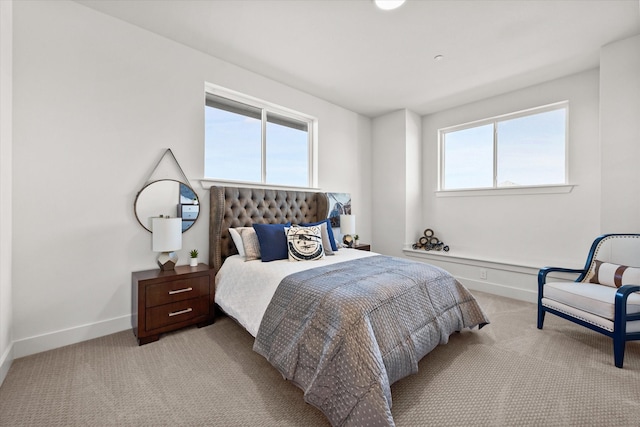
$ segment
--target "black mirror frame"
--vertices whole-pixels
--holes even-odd
[[[143,224],[138,214],[138,203],[140,196],[143,192],[147,188],[154,184],[165,181],[172,181],[177,183],[188,188],[194,195],[199,207],[199,198],[197,194],[193,188],[189,185],[181,181],[174,179],[160,179],[148,183],[143,186],[137,194],[134,203],[134,213],[139,224],[147,231],[152,232],[149,228]],[[189,219],[192,223],[188,226],[182,230],[183,233],[191,228],[195,223],[199,217],[200,213],[199,208],[197,214],[193,220]],[[176,217],[181,217],[183,216],[176,213]],[[178,200],[177,206],[181,205]],[[180,194],[178,194],[178,198],[180,198]]]

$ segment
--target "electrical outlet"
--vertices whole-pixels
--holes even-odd
[[[486,280],[487,278],[487,270],[483,268],[481,268],[480,271],[480,279]]]

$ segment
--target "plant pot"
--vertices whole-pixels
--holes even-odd
[[[190,266],[194,267],[198,265],[198,258],[190,258]]]

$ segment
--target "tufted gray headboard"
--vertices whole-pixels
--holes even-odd
[[[235,227],[251,226],[255,223],[270,223],[274,224],[290,222],[294,224],[319,221],[328,217],[329,203],[325,193],[287,190],[228,187],[221,187],[211,186],[210,191],[210,220],[209,243],[209,265],[216,274],[222,264],[227,257],[238,253],[227,229]]]

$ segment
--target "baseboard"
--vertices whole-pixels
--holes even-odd
[[[7,350],[5,352],[0,358],[0,387],[4,381],[11,366],[14,358],[13,343],[10,343]]]
[[[530,302],[536,304],[537,302],[537,290],[534,291],[511,287],[505,285],[459,277],[455,277],[458,280],[470,290],[476,290],[480,291],[523,301]]]
[[[404,255],[445,269],[470,290],[475,290],[533,303],[537,303],[538,284],[537,286],[539,267],[503,260],[488,260],[469,256],[451,255],[447,253],[432,251],[428,252],[409,249],[404,249]],[[575,276],[555,273],[549,276],[558,281],[574,280]]]
[[[81,342],[122,331],[127,329],[131,329],[131,315],[127,315],[119,317],[90,324],[83,325],[71,328],[17,340],[13,342],[14,357],[18,358]]]

